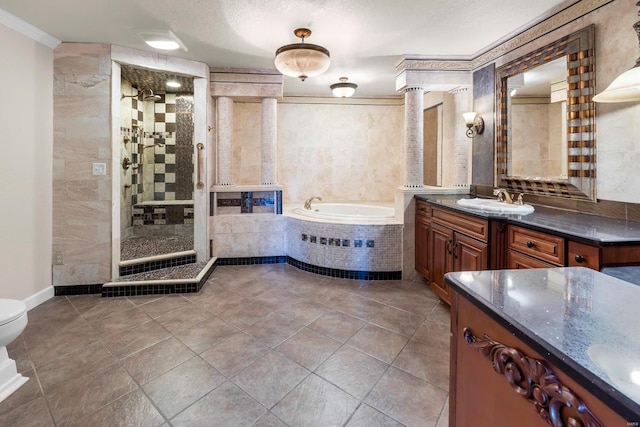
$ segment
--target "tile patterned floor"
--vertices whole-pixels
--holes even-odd
[[[218,267],[199,294],[113,298],[89,296],[55,297],[30,312],[27,330],[8,348],[28,382],[0,405],[0,426],[335,426],[413,426],[442,427],[448,425],[449,311],[422,282],[400,281],[371,282],[328,278],[303,272],[285,264],[256,266]]]

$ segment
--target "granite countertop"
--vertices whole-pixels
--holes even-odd
[[[415,199],[427,201],[432,204],[455,210],[486,219],[503,221],[516,225],[522,225],[544,231],[552,231],[579,240],[604,244],[640,244],[640,222],[623,220],[598,216],[560,209],[534,205],[536,211],[526,215],[489,212],[460,206],[455,202],[462,196],[416,195]]]
[[[448,273],[445,278],[447,284],[563,371],[630,422],[640,422],[640,324],[637,313],[640,302],[640,286],[582,267],[511,270]]]

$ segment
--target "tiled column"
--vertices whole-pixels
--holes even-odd
[[[409,188],[418,188],[423,186],[423,103],[424,90],[420,87],[410,87],[405,90],[405,170],[404,187]]]
[[[262,100],[261,119],[261,184],[265,185],[276,184],[277,147],[277,100],[274,98],[265,98]]]
[[[232,174],[233,142],[233,102],[232,98],[226,97],[219,97],[217,100],[217,118],[218,140],[218,185],[232,185]]]
[[[466,126],[462,114],[468,112],[472,111],[469,97],[471,92],[465,86],[451,91],[454,99],[454,114],[455,120],[454,143],[455,150],[454,159],[454,165],[455,171],[454,180],[452,184],[456,186],[467,186],[470,182],[470,171],[469,164],[471,144],[472,140],[466,136]]]

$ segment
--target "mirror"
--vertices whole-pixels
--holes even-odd
[[[596,200],[595,164],[595,108],[592,99],[595,88],[594,26],[592,25],[504,65],[496,70],[496,110],[498,114],[496,122],[496,186],[522,193],[582,199]]]

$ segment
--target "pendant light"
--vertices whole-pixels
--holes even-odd
[[[357,87],[357,84],[347,82],[348,78],[346,77],[339,77],[340,82],[333,84],[330,87],[334,96],[343,98],[350,97],[354,94]]]
[[[309,77],[314,77],[323,73],[329,68],[330,62],[330,54],[328,50],[321,46],[312,44],[304,43],[304,39],[311,35],[311,30],[304,28],[299,28],[294,31],[295,36],[301,38],[302,42],[286,45],[281,47],[277,50],[274,63],[277,68],[283,75],[300,78],[303,82]]]

